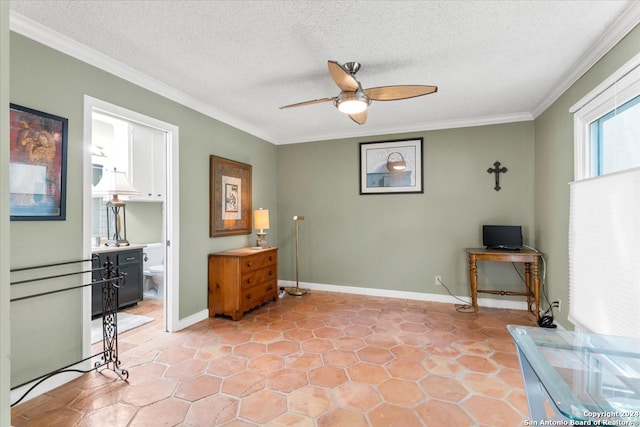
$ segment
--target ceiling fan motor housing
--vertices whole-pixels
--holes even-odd
[[[347,62],[343,64],[343,68],[348,72],[353,75],[357,73],[361,66],[361,64],[357,62]]]

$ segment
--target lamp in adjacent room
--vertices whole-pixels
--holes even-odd
[[[269,211],[261,208],[254,211],[254,227],[257,231],[257,238],[256,247],[267,248],[267,243],[266,234],[267,234],[264,230],[270,229],[269,218]]]
[[[126,217],[125,202],[118,197],[121,196],[127,196],[140,194],[128,180],[125,173],[114,169],[105,173],[92,192],[93,196],[112,196],[106,203],[107,215],[107,246],[128,246],[129,243],[126,237]]]

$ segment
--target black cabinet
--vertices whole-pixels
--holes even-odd
[[[119,289],[118,302],[118,307],[121,308],[136,304],[143,299],[143,252],[141,248],[140,249],[118,250],[113,250],[96,253],[98,258],[93,263],[93,269],[104,267],[108,257],[112,264],[117,274],[126,274],[125,285]],[[92,316],[102,315],[102,285],[94,285],[92,288]],[[96,270],[93,274],[93,281],[101,280],[100,272]]]

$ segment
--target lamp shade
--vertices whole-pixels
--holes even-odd
[[[93,189],[92,194],[96,196],[123,195],[137,195],[141,193],[138,190],[134,188],[127,178],[125,173],[121,171],[117,171],[114,167],[113,171],[109,171],[105,173],[99,182]]]
[[[270,229],[269,218],[269,211],[262,208],[254,211],[254,228],[261,230]]]

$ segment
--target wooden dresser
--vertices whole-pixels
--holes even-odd
[[[278,298],[277,265],[277,247],[258,250],[247,248],[236,249],[210,254],[208,261],[208,300],[209,316],[213,317],[217,314],[228,315],[234,320],[240,320],[245,312],[270,300],[274,301]]]

